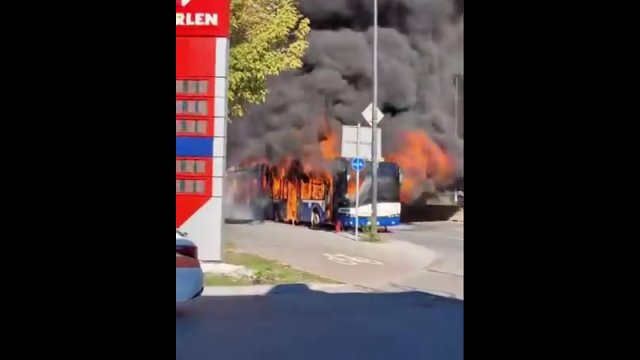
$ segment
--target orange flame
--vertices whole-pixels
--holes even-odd
[[[348,180],[347,185],[347,194],[348,198],[354,201],[356,197],[357,183],[357,178],[358,176],[356,172],[351,169],[348,169],[350,177]],[[360,183],[360,184],[361,189],[363,185],[363,181],[366,179],[361,174],[359,179]]]
[[[448,154],[437,144],[432,140],[426,132],[413,130],[415,131],[407,132],[401,134],[400,144],[403,144],[401,150],[395,153],[385,156],[387,160],[398,164],[403,173],[403,180],[401,188],[401,201],[407,203],[415,199],[420,193],[424,184],[430,182],[436,185],[447,185],[453,180],[454,170],[454,164]]]
[[[355,199],[356,193],[356,181],[355,177],[352,176],[349,180],[347,186],[347,196],[351,199]]]
[[[328,123],[323,123],[319,131],[317,143],[310,147],[302,150],[300,154],[294,157],[285,157],[274,162],[270,162],[265,159],[248,159],[241,163],[241,167],[264,164],[270,169],[262,181],[262,188],[270,192],[273,199],[288,202],[287,211],[283,220],[288,221],[296,221],[298,217],[297,210],[297,202],[303,199],[323,200],[333,187],[333,175],[327,161],[338,157],[338,136],[332,132]],[[325,210],[326,215],[330,216],[332,206],[330,203]]]
[[[330,132],[325,140],[320,142],[321,157],[325,160],[329,160],[334,159],[338,157],[338,143],[336,133]]]

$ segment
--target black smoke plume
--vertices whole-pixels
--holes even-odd
[[[331,125],[336,131],[341,124],[365,123],[360,114],[372,99],[372,0],[300,0],[299,9],[311,20],[310,46],[304,58],[304,68],[284,73],[268,81],[269,94],[265,104],[249,107],[246,116],[241,119],[233,119],[229,129],[228,149],[229,165],[235,165],[244,160],[264,157],[272,161],[310,151],[324,138],[325,119],[330,119]],[[463,0],[379,0],[379,104],[386,116],[381,123],[383,154],[395,151],[402,145],[398,140],[398,132],[419,129],[425,131],[454,158],[458,173],[463,174],[463,141],[456,133],[454,117],[454,75],[463,75]]]

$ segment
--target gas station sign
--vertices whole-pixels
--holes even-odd
[[[230,26],[230,0],[176,0],[176,36],[197,36],[220,37],[228,37]]]

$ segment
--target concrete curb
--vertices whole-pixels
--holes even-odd
[[[304,293],[310,291],[316,291],[328,293],[362,293],[371,291],[365,288],[351,285],[339,284],[295,284],[273,285],[228,286],[219,286],[205,287],[202,296],[254,296],[282,294],[289,294]]]

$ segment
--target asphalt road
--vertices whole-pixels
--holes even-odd
[[[389,290],[416,290],[445,295],[460,299],[464,299],[464,247],[463,224],[452,222],[426,222],[407,225],[394,229],[392,233],[384,234],[383,237],[390,238],[422,246],[431,250],[436,254],[437,259],[416,273],[408,274],[402,278],[391,281],[391,285],[382,289]]]
[[[271,360],[294,359],[317,360],[351,360],[356,359],[379,360],[397,359],[408,360],[463,360],[463,304],[461,300],[441,298],[417,292],[383,293],[330,293],[310,290],[304,286],[294,285],[292,291],[273,291],[265,295],[253,296],[204,296],[188,306],[176,308],[176,360],[208,360],[213,359],[236,360]]]
[[[462,224],[456,223],[419,223],[403,226],[383,235],[387,240],[379,244],[353,241],[353,236],[343,233],[339,234],[323,231],[313,231],[304,226],[296,226],[266,222],[264,223],[225,225],[225,238],[233,242],[238,249],[280,261],[309,272],[348,284],[357,285],[385,291],[423,291],[463,299],[463,247]],[[353,258],[376,261],[377,264],[349,262]]]
[[[382,234],[383,237],[407,242],[428,248],[433,251],[438,255],[439,259],[433,264],[429,268],[439,272],[449,273],[460,276],[464,275],[463,266],[464,244],[463,227],[463,223],[449,222],[425,222],[408,225],[404,225],[397,228],[392,228],[392,232],[387,234]]]
[[[225,238],[233,243],[237,249],[279,261],[320,276],[349,284],[374,288],[417,272],[435,260],[434,254],[426,248],[407,242],[393,240],[379,244],[353,241],[347,234],[338,234],[321,230],[312,230],[304,226],[266,222],[253,224],[225,224]],[[365,260],[370,262],[350,262],[350,259]]]

